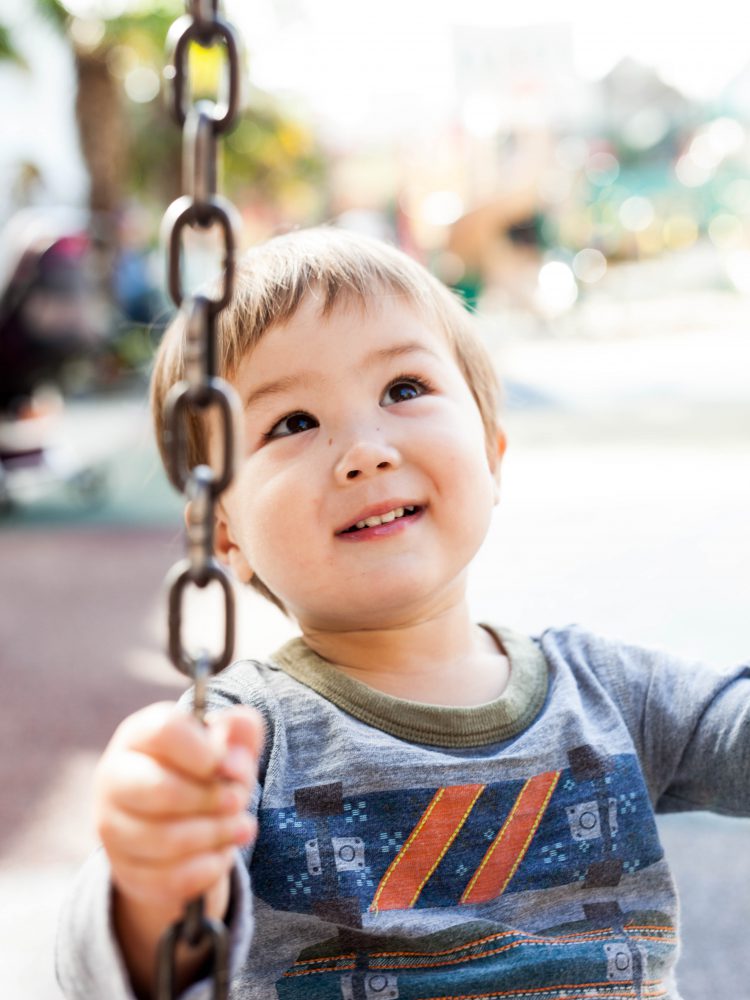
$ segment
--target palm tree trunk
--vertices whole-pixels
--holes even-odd
[[[111,300],[111,283],[114,261],[118,243],[118,218],[123,206],[128,152],[127,123],[121,90],[108,65],[109,47],[100,47],[92,51],[75,50],[77,85],[75,109],[82,154],[88,169],[90,180],[89,206],[91,213],[91,233],[95,250],[95,276],[103,298]]]

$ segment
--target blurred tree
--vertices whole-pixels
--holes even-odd
[[[164,100],[159,100],[166,38],[171,24],[186,8],[181,0],[126,0],[126,10],[108,18],[106,0],[90,0],[86,18],[73,12],[64,0],[33,0],[33,6],[69,44],[77,80],[75,111],[80,147],[90,178],[89,199],[93,281],[110,334],[108,345],[115,373],[147,363],[152,354],[151,330],[160,328],[166,319],[166,304],[147,263],[163,208],[182,192],[181,135]],[[296,119],[274,97],[247,84],[248,72],[242,74],[248,105],[227,141],[220,144],[220,186],[245,213],[245,238],[252,242],[291,224],[319,220],[326,207],[326,161],[310,128]],[[225,58],[220,46],[191,45],[188,54],[192,100],[221,94]],[[12,31],[0,26],[0,58],[26,65],[14,43]]]
[[[25,62],[16,48],[13,42],[12,36],[8,28],[0,24],[0,60],[9,60],[15,62],[20,65],[25,65]]]
[[[81,149],[90,177],[89,203],[95,235],[106,248],[114,249],[117,241],[117,220],[131,186],[130,168],[133,142],[137,135],[132,128],[132,113],[126,91],[127,73],[145,61],[150,64],[162,51],[168,27],[179,12],[177,2],[151,4],[149,9],[132,11],[113,18],[73,16],[62,0],[35,0],[36,6],[61,32],[70,44],[75,63],[77,86],[75,111]],[[161,177],[179,176],[179,157],[178,140],[172,130],[161,128],[162,122],[151,122],[162,139],[157,160]],[[156,101],[155,117],[166,118],[166,114]],[[155,84],[150,97],[157,97],[159,77],[154,71]]]
[[[77,75],[76,117],[82,153],[90,176],[90,207],[97,234],[105,246],[115,244],[117,216],[130,195],[158,210],[181,192],[180,135],[159,95],[165,38],[172,22],[185,8],[178,0],[132,0],[127,11],[109,19],[103,3],[100,16],[74,16],[63,0],[34,0],[36,9],[69,40]],[[293,214],[319,215],[325,188],[325,160],[310,129],[295,119],[270,96],[253,87],[249,109],[245,111],[223,152],[223,186],[230,196],[291,207]],[[198,96],[218,93],[222,62],[219,47],[205,49],[193,44],[189,54],[191,79]],[[0,58],[21,60],[9,31],[0,27]]]

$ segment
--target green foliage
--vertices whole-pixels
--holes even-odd
[[[33,5],[39,13],[43,15],[46,20],[62,31],[66,28],[69,18],[69,12],[63,3],[58,0],[34,0]]]
[[[276,100],[256,88],[252,88],[249,106],[241,115],[234,130],[222,146],[222,188],[233,199],[244,195],[276,204],[290,198],[309,202],[315,198],[312,192],[320,188],[325,174],[325,160],[310,130],[285,111]],[[130,190],[143,199],[158,205],[180,193],[180,134],[159,100],[143,105],[128,101],[131,155]],[[183,4],[167,3],[132,12],[106,23],[105,44],[131,53],[131,58],[161,74],[164,58],[164,40],[175,17],[185,9]]]
[[[22,66],[26,65],[25,61],[15,46],[10,31],[4,26],[0,24],[0,61],[11,61]]]
[[[131,69],[144,66],[162,77],[165,41],[172,22],[186,10],[181,0],[146,0],[119,16],[103,20],[104,33],[94,51],[86,50],[87,59],[93,57],[105,63],[123,91],[128,123],[128,189],[141,201],[158,209],[181,192],[181,136],[161,98],[140,104],[126,97],[124,84]],[[231,198],[257,200],[277,207],[284,204],[313,205],[324,189],[325,159],[310,129],[286,111],[276,99],[254,88],[249,105],[226,142],[222,142],[221,186]],[[34,0],[34,7],[69,39],[74,52],[77,46],[68,32],[71,21],[70,12],[61,0]],[[9,31],[0,25],[0,59],[20,59]]]
[[[146,105],[129,104],[130,132],[130,149],[128,179],[129,190],[139,201],[148,205],[159,215],[166,205],[181,193],[181,136],[178,128],[160,100]]]
[[[133,46],[140,54],[152,56],[157,54],[161,58],[163,54],[165,41],[168,30],[175,18],[185,8],[180,3],[170,5],[156,5],[147,10],[131,12],[105,22],[105,34],[103,44],[127,43]]]
[[[255,90],[249,107],[242,116],[227,140],[224,159],[225,182],[229,190],[252,188],[256,195],[273,200],[284,197],[290,188],[307,185],[316,186],[321,185],[325,175],[325,160],[310,129],[281,110],[267,95]]]

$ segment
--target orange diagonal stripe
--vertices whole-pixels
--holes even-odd
[[[462,786],[445,787],[438,790],[402,848],[385,873],[375,893],[370,911],[405,909],[414,906],[424,886],[432,875],[468,817],[474,805],[485,786],[475,784]]]
[[[486,902],[502,894],[522,861],[545,811],[560,776],[560,771],[542,773],[528,780],[521,790],[508,817],[487,851],[461,898],[462,904],[473,904]]]

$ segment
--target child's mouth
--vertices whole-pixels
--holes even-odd
[[[381,515],[372,516],[358,522],[338,533],[339,536],[356,534],[365,531],[375,533],[374,529],[388,526],[400,521],[409,519],[421,513],[423,509],[420,505],[408,505],[401,507],[397,507]]]

